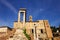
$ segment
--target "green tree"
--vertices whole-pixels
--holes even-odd
[[[31,40],[29,35],[26,33],[26,29],[24,29],[23,32],[27,38],[29,40]]]
[[[60,24],[59,26],[59,33],[60,31]]]
[[[57,30],[56,26],[51,26],[52,32],[56,32]]]

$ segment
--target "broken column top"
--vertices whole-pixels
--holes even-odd
[[[19,10],[26,11],[26,8],[19,8],[21,9]]]

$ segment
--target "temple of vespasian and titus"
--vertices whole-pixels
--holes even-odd
[[[17,29],[22,29],[23,31],[24,27],[26,29],[26,33],[31,37],[31,40],[52,40],[52,39],[53,35],[52,37],[52,32],[50,28],[50,26],[48,20],[43,20],[33,21],[31,14],[29,17],[29,21],[26,21],[26,11],[28,11],[24,8],[20,8],[19,12],[18,13],[18,21],[15,21],[14,24],[14,28]],[[22,16],[23,20],[21,20],[21,19],[21,14],[23,14],[23,18]]]

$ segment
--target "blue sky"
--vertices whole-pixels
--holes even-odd
[[[34,21],[39,20],[43,20],[44,19],[49,21],[50,25],[55,26],[53,25],[58,26],[60,23],[60,0],[0,0],[0,26],[4,26],[2,25],[6,26],[13,27],[13,22],[17,20],[18,14],[18,10],[21,8],[26,8],[27,10],[27,14],[26,12],[27,16],[27,20],[28,20],[29,15],[32,15]]]

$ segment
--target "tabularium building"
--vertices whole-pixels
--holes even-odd
[[[32,16],[29,17],[29,21],[26,21],[26,9],[24,8],[20,8],[19,12],[18,13],[18,21],[15,21],[14,24],[14,28],[17,29],[22,29],[23,31],[24,27],[26,29],[26,33],[31,37],[31,40],[52,40],[52,36],[53,38],[52,33],[52,32],[50,28],[50,26],[48,20],[42,20],[34,21],[32,20]],[[21,22],[21,14],[23,14],[22,20],[23,19]]]

